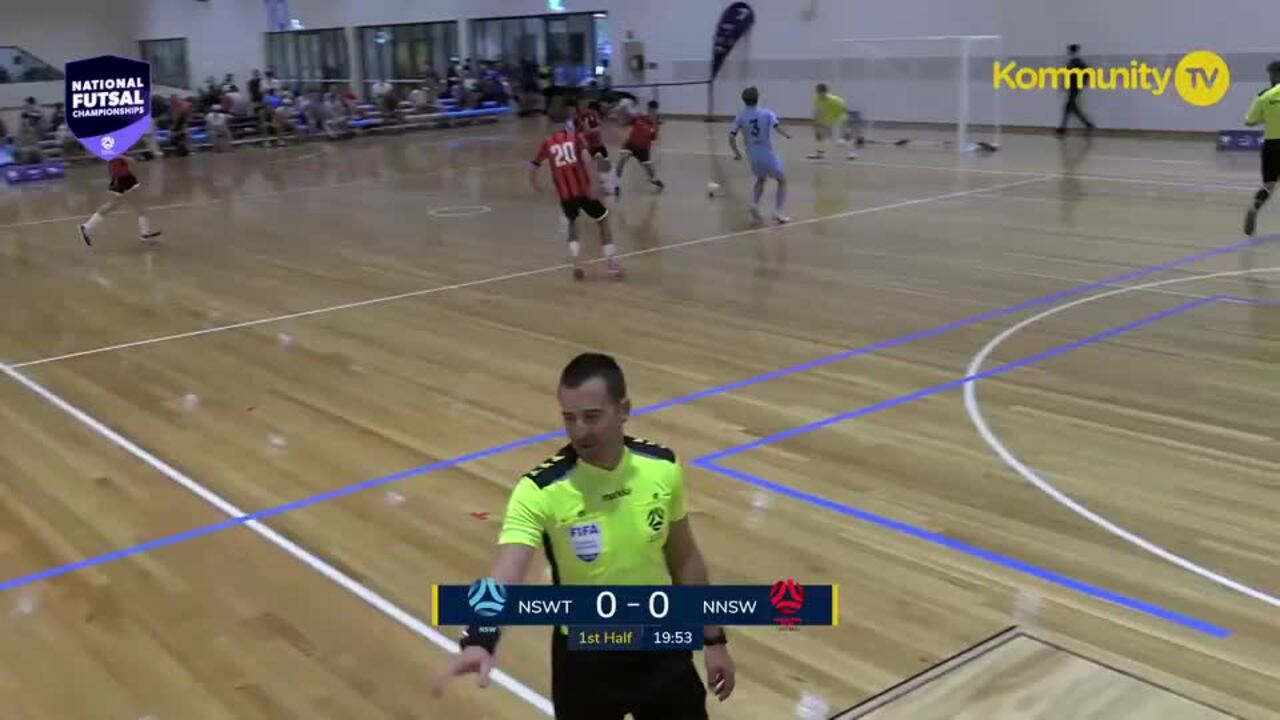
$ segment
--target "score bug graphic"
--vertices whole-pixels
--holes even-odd
[[[803,610],[805,603],[805,594],[803,586],[793,579],[786,579],[775,582],[770,591],[770,602],[775,609],[785,617],[774,618],[776,622],[786,627],[793,627],[800,623],[802,619],[798,614]]]
[[[608,586],[503,584],[490,576],[466,585],[432,585],[433,625],[465,625],[472,624],[565,626],[587,628],[617,627],[630,628],[646,627],[672,631],[702,628],[707,625],[808,627],[838,625],[839,609],[838,585],[804,584],[792,577],[756,585],[725,585],[705,586],[661,585]]]

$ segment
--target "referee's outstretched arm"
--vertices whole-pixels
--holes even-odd
[[[688,515],[671,524],[664,550],[668,568],[676,585],[709,585],[709,575],[703,556],[697,545]],[[726,700],[733,691],[735,683],[735,668],[724,643],[708,644],[704,648],[704,657],[707,685],[720,701]],[[724,629],[716,626],[707,626],[704,630],[704,636],[713,641],[724,638]]]
[[[438,697],[442,694],[445,684],[452,678],[476,672],[478,686],[483,688],[488,686],[489,676],[494,664],[494,655],[492,650],[481,645],[471,645],[462,648],[461,652],[449,667],[447,672],[438,679],[433,688],[433,695]],[[500,544],[490,575],[504,585],[521,584],[526,576],[536,551],[532,546],[518,544]]]

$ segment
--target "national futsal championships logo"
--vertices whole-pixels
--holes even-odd
[[[490,577],[478,580],[469,587],[468,594],[468,604],[477,615],[488,618],[500,615],[505,607],[507,595],[506,589],[502,583]]]
[[[149,63],[131,58],[105,55],[66,63],[64,100],[67,126],[72,135],[90,152],[106,161],[125,153],[151,129],[151,76]]]
[[[1197,50],[1184,55],[1175,67],[1153,67],[1144,61],[1132,60],[1127,66],[1076,68],[1019,66],[1015,61],[1003,62],[998,60],[993,63],[993,87],[997,90],[1053,90],[1070,88],[1093,89],[1104,91],[1144,91],[1158,97],[1165,95],[1171,83],[1183,101],[1196,107],[1207,107],[1219,103],[1229,90],[1231,79],[1230,68],[1221,56],[1210,50]]]

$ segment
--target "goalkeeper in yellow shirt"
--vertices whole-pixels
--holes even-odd
[[[829,92],[828,86],[824,83],[816,85],[816,96],[814,110],[814,127],[817,146],[814,153],[809,155],[807,159],[825,159],[827,143],[833,137],[838,137],[838,141],[843,145],[848,145],[852,135],[852,128],[849,121],[849,109],[844,99]],[[854,160],[858,156],[850,146],[846,159]]]

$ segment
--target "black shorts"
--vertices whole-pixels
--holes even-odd
[[[1262,178],[1264,183],[1275,183],[1280,181],[1280,140],[1274,139],[1269,139],[1264,141],[1261,154]]]
[[[608,211],[604,204],[598,199],[585,196],[580,196],[561,201],[562,208],[565,215],[570,221],[576,220],[580,212],[584,212],[590,218],[598,222],[607,217]]]
[[[577,651],[568,649],[568,639],[556,627],[552,634],[552,696],[556,720],[622,720],[627,712],[636,720],[707,720],[706,690],[694,665],[692,652]]]
[[[601,145],[588,148],[589,154],[593,157],[602,157],[607,159],[609,156],[607,148],[602,143]]]
[[[136,188],[140,185],[139,181],[133,175],[129,175],[119,178],[113,178],[109,186],[109,191],[114,194],[122,195]]]
[[[643,164],[648,164],[651,160],[650,149],[637,147],[631,144],[626,144],[624,147],[625,150],[634,156],[637,160]]]

